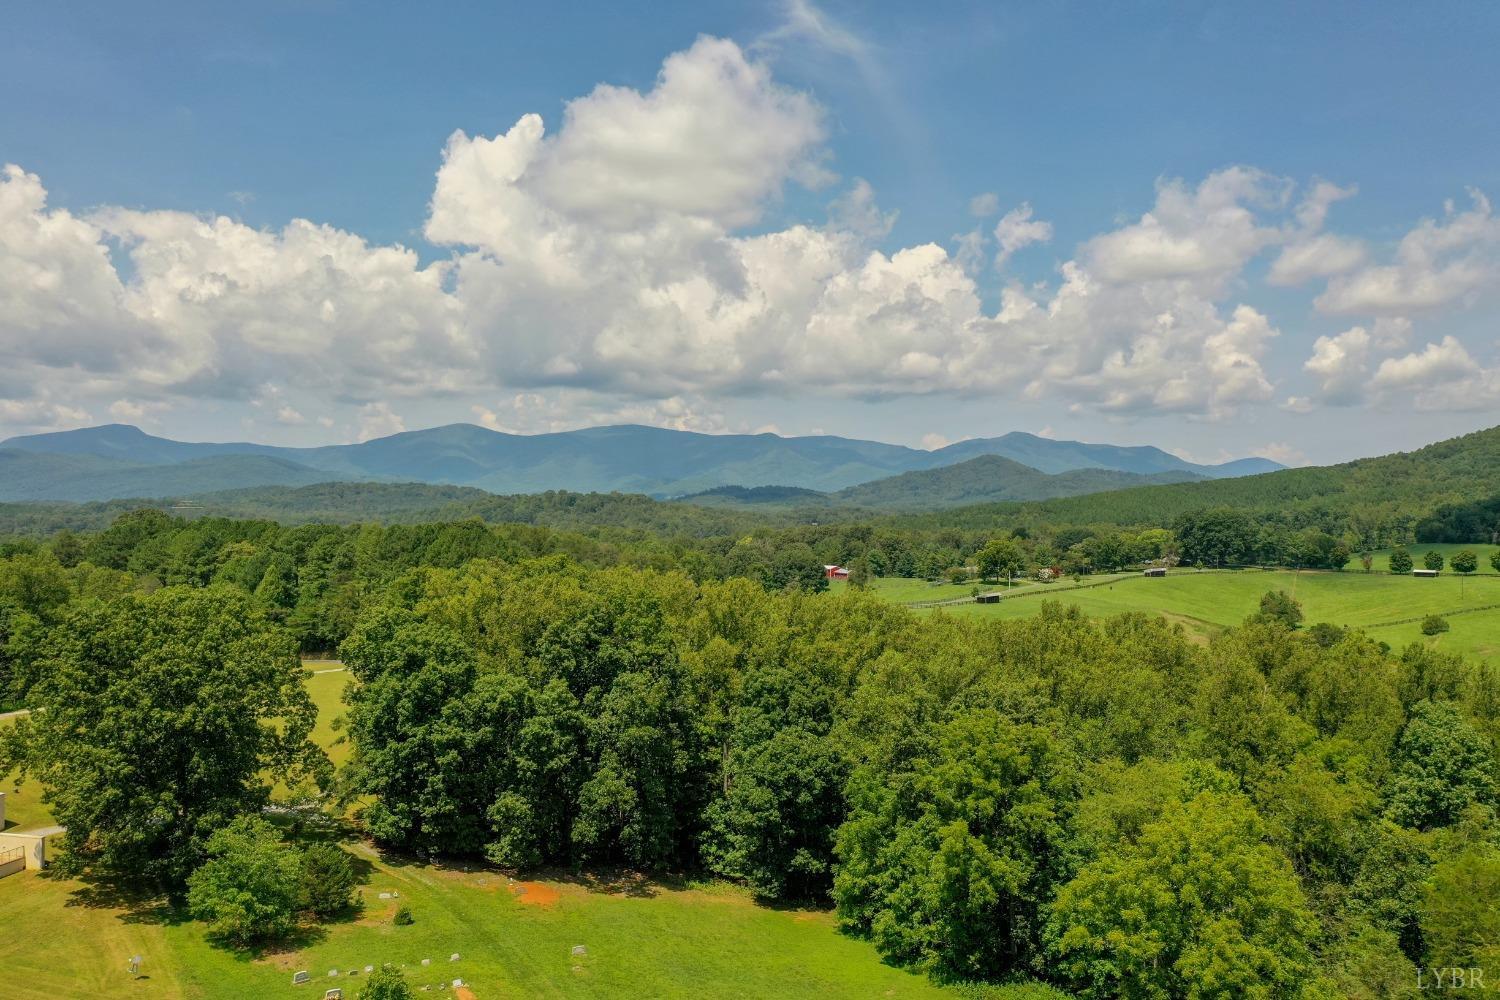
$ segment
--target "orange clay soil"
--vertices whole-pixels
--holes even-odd
[[[538,882],[516,882],[511,887],[519,902],[532,905],[549,906],[556,904],[560,899],[560,893],[554,887]]]

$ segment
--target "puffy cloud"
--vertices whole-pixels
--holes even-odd
[[[357,420],[357,440],[364,441],[397,433],[406,430],[404,419],[392,410],[388,402],[383,400],[366,404],[359,409]]]
[[[1234,167],[1211,174],[1194,189],[1177,179],[1159,182],[1155,207],[1133,224],[1094,238],[1084,246],[1084,259],[1103,280],[1116,283],[1178,279],[1218,283],[1239,272],[1249,260],[1282,237],[1278,228],[1260,225],[1254,208],[1284,204],[1287,183],[1250,168]]]
[[[109,414],[118,421],[135,423],[142,422],[154,422],[158,414],[166,412],[171,409],[171,404],[161,400],[117,399],[108,406]]]
[[[1022,205],[1003,216],[994,228],[994,236],[999,248],[996,258],[996,268],[1002,267],[1014,253],[1029,245],[1048,242],[1053,236],[1052,223],[1032,219],[1033,211],[1029,202]]]
[[[93,419],[87,410],[43,398],[35,399],[10,399],[0,398],[0,426],[9,426],[22,431],[49,431],[81,426],[91,423]]]
[[[1400,240],[1392,263],[1367,266],[1333,278],[1314,304],[1323,312],[1341,314],[1389,314],[1431,309],[1475,298],[1483,290],[1493,290],[1500,281],[1500,219],[1493,215],[1490,201],[1479,191],[1471,191],[1472,208],[1459,213],[1451,202],[1445,206],[1444,220],[1424,219]]]
[[[1351,271],[1363,263],[1367,253],[1362,242],[1333,234],[1323,233],[1286,245],[1273,263],[1268,275],[1268,281],[1273,285],[1296,286],[1314,278],[1325,278]]]
[[[1250,449],[1250,454],[1270,459],[1287,466],[1295,467],[1308,465],[1309,461],[1305,453],[1300,449],[1286,442],[1270,442]]]
[[[1446,335],[1439,343],[1427,343],[1421,351],[1382,361],[1371,381],[1372,391],[1386,403],[1407,399],[1419,410],[1465,410],[1492,407],[1500,400],[1500,370],[1483,368],[1456,338]]]
[[[1318,181],[1312,185],[1299,204],[1295,212],[1296,226],[1290,230],[1286,244],[1270,268],[1268,280],[1271,284],[1288,286],[1301,284],[1312,278],[1325,278],[1352,270],[1364,262],[1366,255],[1365,247],[1360,241],[1321,232],[1332,204],[1357,194],[1357,188],[1339,186],[1327,181]]]
[[[810,98],[776,84],[765,65],[750,61],[734,42],[701,37],[689,50],[668,57],[651,92],[604,85],[567,105],[560,131],[547,137],[540,115],[526,115],[505,134],[488,139],[455,132],[448,141],[425,232],[433,242],[476,246],[512,263],[535,252],[528,239],[545,236],[544,258],[587,253],[595,241],[610,234],[636,234],[672,230],[675,239],[754,223],[767,203],[793,178],[816,183],[828,178],[817,162],[823,131],[821,112]]]
[[[1357,326],[1333,336],[1321,336],[1315,341],[1312,355],[1305,363],[1303,368],[1320,379],[1319,399],[1335,405],[1349,405],[1360,401],[1363,397],[1368,379],[1372,344],[1370,333],[1363,327]]]

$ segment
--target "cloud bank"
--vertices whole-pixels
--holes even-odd
[[[356,234],[299,219],[271,232],[220,217],[109,207],[78,213],[49,205],[43,179],[12,164],[0,176],[0,423],[22,430],[157,413],[181,400],[249,401],[282,424],[305,424],[321,399],[350,408],[360,437],[402,428],[402,399],[451,397],[488,425],[534,429],[612,414],[682,426],[717,427],[706,398],[814,392],[863,399],[935,394],[1052,400],[1081,412],[1222,419],[1273,400],[1283,379],[1266,368],[1278,325],[1246,298],[1259,259],[1266,283],[1290,288],[1321,281],[1316,311],[1366,321],[1315,343],[1302,371],[1287,374],[1312,386],[1288,407],[1364,404],[1456,408],[1492,404],[1500,378],[1451,335],[1403,354],[1413,317],[1474,303],[1500,285],[1500,224],[1483,194],[1418,224],[1389,250],[1325,230],[1331,207],[1355,192],[1321,180],[1301,186],[1243,165],[1158,184],[1149,209],[1081,243],[1046,283],[1026,285],[1008,276],[1012,259],[1052,240],[1054,227],[1025,203],[947,248],[937,243],[885,247],[893,218],[866,183],[834,174],[824,110],[730,40],[704,38],[666,60],[649,91],[603,85],[569,103],[555,127],[530,113],[493,137],[454,132],[443,150],[422,235],[440,252],[427,264],[412,248],[372,245]],[[793,189],[829,200],[828,222],[764,226]],[[980,194],[970,208],[980,218],[999,212],[998,198]],[[981,283],[999,272],[998,292]]]

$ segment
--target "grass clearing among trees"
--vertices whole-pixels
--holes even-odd
[[[919,974],[884,965],[872,944],[838,933],[832,912],[758,906],[748,891],[722,884],[672,885],[644,879],[598,880],[543,878],[536,883],[558,897],[550,906],[521,901],[497,870],[424,863],[377,851],[356,839],[343,842],[367,871],[360,892],[366,907],[351,919],[333,922],[290,949],[252,955],[220,948],[207,940],[203,925],[154,901],[136,907],[73,879],[25,872],[0,881],[0,909],[9,927],[31,930],[0,936],[0,983],[6,1000],[48,1000],[76,996],[197,1000],[234,997],[320,996],[325,987],[342,986],[351,998],[362,979],[344,973],[385,962],[406,963],[408,980],[417,988],[463,978],[481,999],[525,996],[773,997],[815,994],[825,998],[933,998],[953,995]],[[344,710],[340,697],[351,676],[332,662],[311,662],[307,687],[320,713],[313,737],[337,762],[347,757],[347,744],[333,745],[332,720]],[[10,829],[43,825],[52,821],[33,779],[16,791],[12,775],[4,781]],[[410,927],[395,927],[391,919],[398,903],[411,907],[415,920]],[[125,968],[131,956],[142,956],[142,979],[131,979]],[[293,972],[310,970],[313,986],[292,987]],[[585,944],[587,956],[571,956],[575,944]],[[378,894],[395,890],[399,898],[381,901]]]

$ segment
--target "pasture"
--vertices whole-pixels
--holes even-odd
[[[1026,617],[1038,611],[1040,601],[1051,598],[1078,607],[1086,614],[1098,618],[1137,610],[1159,615],[1182,625],[1193,636],[1207,640],[1256,611],[1260,597],[1269,590],[1283,590],[1303,604],[1306,625],[1321,622],[1360,628],[1397,649],[1416,640],[1438,649],[1483,658],[1500,653],[1500,577],[1492,572],[1464,579],[1446,572],[1435,580],[1382,573],[1272,570],[1204,571],[1177,569],[1161,580],[1132,575],[1077,587],[1061,584],[1034,587],[1013,593],[995,605],[962,604],[943,608],[942,613],[972,616]],[[1420,635],[1421,617],[1438,613],[1448,618],[1450,632],[1430,637]]]

